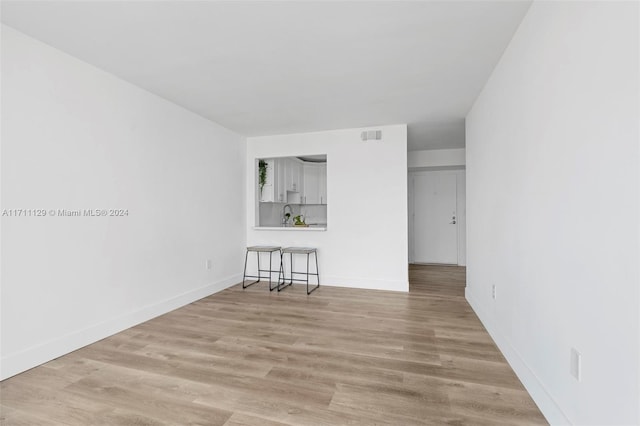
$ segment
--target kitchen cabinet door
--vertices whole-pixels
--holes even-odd
[[[294,176],[293,178],[294,171],[293,166],[293,162],[291,158],[286,158],[284,159],[284,163],[285,171],[284,169],[285,177],[285,186],[287,191],[293,191],[294,181]]]
[[[275,167],[274,171],[275,179],[275,202],[286,202],[287,198],[286,177],[285,173],[286,167],[286,158],[275,158]]]
[[[320,168],[318,164],[303,164],[304,183],[303,204],[320,204]]]
[[[295,158],[286,158],[284,168],[285,166],[285,180],[286,190],[289,191],[300,192],[302,189],[301,181],[302,171],[302,162]]]
[[[320,204],[327,204],[327,163],[320,164],[319,176],[320,200]]]
[[[291,190],[297,192],[302,192],[303,188],[303,165],[301,161],[296,158],[292,158],[291,161],[292,177],[292,181]]]

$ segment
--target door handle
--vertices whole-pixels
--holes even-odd
[[[451,224],[456,224],[456,218],[454,215],[452,218],[452,221],[448,223]]]

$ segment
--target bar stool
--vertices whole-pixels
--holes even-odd
[[[261,272],[268,272],[269,282],[269,290],[272,291],[278,287],[279,287],[280,278],[280,274],[284,275],[281,259],[282,260],[281,254],[280,256],[280,265],[279,270],[272,270],[272,256],[274,252],[280,254],[281,247],[277,246],[249,246],[246,250],[243,279],[243,289],[260,282],[261,278],[266,278],[266,275],[262,277]],[[257,260],[257,276],[247,275],[247,263],[249,252],[255,252]],[[269,253],[269,269],[260,269],[260,253]],[[271,274],[276,272],[278,273],[278,281],[275,287],[272,287],[271,283],[273,282]],[[257,280],[247,284],[245,284],[247,278],[257,278]]]
[[[306,282],[306,290],[308,295],[320,286],[319,279],[317,252],[317,248],[301,247],[288,247],[281,250],[281,265],[283,280],[277,285],[278,291],[280,291],[293,284],[294,281],[299,282]],[[299,272],[293,271],[293,254],[298,254],[307,255],[306,263],[307,265],[306,272]],[[290,270],[289,281],[288,284],[284,269],[284,259],[287,252],[290,256]],[[314,273],[309,272],[309,258],[311,254],[314,254],[316,266],[316,272]],[[309,276],[316,276],[317,281],[317,285],[309,291]],[[306,279],[295,279],[293,275],[304,275]]]

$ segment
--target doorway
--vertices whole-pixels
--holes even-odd
[[[465,224],[466,220],[465,203],[465,170],[441,170],[439,171],[429,171],[409,172],[409,225],[410,259],[411,263],[461,265],[466,265],[465,250]]]

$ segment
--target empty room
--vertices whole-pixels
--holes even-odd
[[[640,1],[125,1],[2,0],[0,138],[0,425],[640,425]]]

